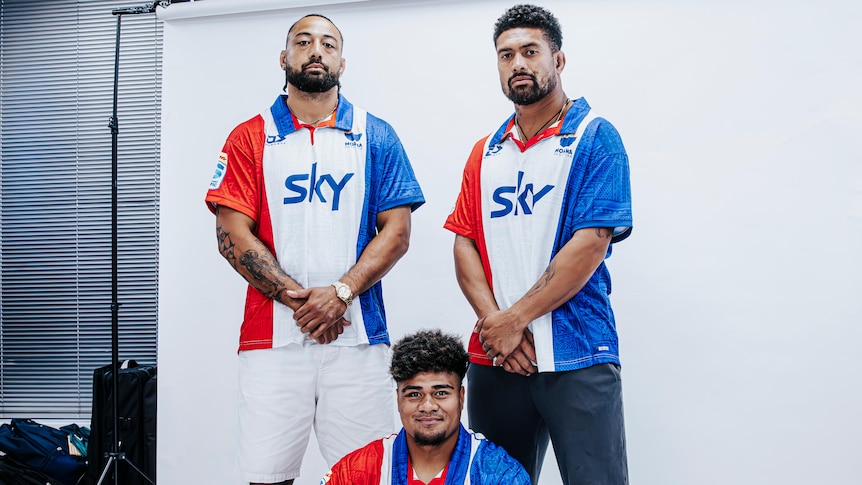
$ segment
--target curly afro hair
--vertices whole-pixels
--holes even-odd
[[[562,46],[562,32],[561,27],[556,17],[549,11],[539,6],[524,4],[519,4],[510,8],[496,21],[494,29],[494,40],[495,44],[500,35],[506,31],[515,28],[537,28],[542,30],[546,39],[554,52],[559,51]]]
[[[397,342],[392,348],[392,359],[389,372],[397,383],[406,381],[423,372],[441,372],[455,374],[462,381],[466,373],[468,365],[468,355],[461,340],[457,336],[444,334],[439,330],[422,330],[413,334],[406,336]]]

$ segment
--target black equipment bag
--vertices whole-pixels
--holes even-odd
[[[9,456],[5,455],[0,455],[0,485],[61,485],[60,482],[38,471],[31,468]]]
[[[88,469],[87,473],[90,485],[95,485],[104,471],[108,461],[106,454],[112,452],[114,440],[113,399],[118,395],[118,432],[120,440],[118,452],[125,454],[125,459],[133,464],[155,482],[156,457],[155,450],[156,378],[157,366],[139,366],[133,359],[119,365],[118,378],[118,393],[113,393],[112,370],[111,364],[94,370],[92,414],[88,447]],[[147,481],[127,463],[123,463],[120,459],[117,467],[119,475],[117,482],[126,485],[148,485]],[[102,484],[115,484],[113,474],[114,466],[112,463]]]

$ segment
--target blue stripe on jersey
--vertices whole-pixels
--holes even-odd
[[[404,149],[392,126],[381,119],[368,113],[366,119],[365,138],[368,142],[366,169],[366,200],[357,243],[357,256],[361,253],[377,233],[376,215],[380,212],[397,207],[408,205],[413,211],[425,202],[421,189],[416,179]],[[371,298],[360,298],[363,315],[378,314],[385,315],[383,305],[382,285],[379,281],[366,291]],[[384,320],[366,320],[366,332],[371,343],[389,343]],[[346,105],[344,113],[339,107],[339,119],[342,115],[352,117],[352,107],[342,97],[340,104]]]
[[[278,135],[283,137],[296,131],[293,121],[291,113],[288,108],[286,103],[287,97],[286,95],[280,95],[273,104],[270,109],[273,118],[278,132]]]
[[[508,131],[508,127],[513,121],[515,116],[514,114],[509,118],[508,118],[494,134],[490,138],[489,146],[498,145],[502,142],[504,137]]]
[[[336,116],[335,128],[344,130],[348,132],[352,130],[354,113],[353,105],[346,100],[343,96],[339,94],[339,99]]]
[[[552,253],[552,259],[578,229],[593,227],[625,227],[629,229],[611,242],[616,242],[628,235],[632,222],[628,159],[616,129],[603,118],[595,118],[585,129],[572,162]],[[611,283],[609,273],[603,261],[580,292],[563,305],[552,312],[555,371],[576,369],[603,363],[619,363],[618,339],[610,301]],[[577,100],[567,113],[561,128],[561,134],[572,134],[590,110],[588,103],[582,98]]]

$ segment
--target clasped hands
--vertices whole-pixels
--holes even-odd
[[[484,351],[494,366],[501,366],[506,371],[528,376],[538,371],[536,363],[536,353],[532,334],[529,329],[521,327],[513,315],[505,311],[497,311],[480,319],[473,330],[478,335]]]
[[[321,344],[327,344],[337,339],[339,335],[343,333],[344,327],[352,323],[343,318],[347,309],[346,305],[336,296],[333,286],[326,287],[315,287],[298,290],[290,290],[286,292],[289,297],[299,303],[298,307],[294,309],[294,319],[297,325],[303,333],[307,334],[309,339],[314,339]]]

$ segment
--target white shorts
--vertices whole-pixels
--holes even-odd
[[[322,456],[330,467],[346,454],[395,431],[395,385],[388,371],[390,356],[389,346],[383,344],[346,347],[327,345],[292,345],[273,349],[244,351],[239,353],[239,447],[238,460],[239,472],[245,481],[255,483],[274,483],[298,477],[313,424]]]

